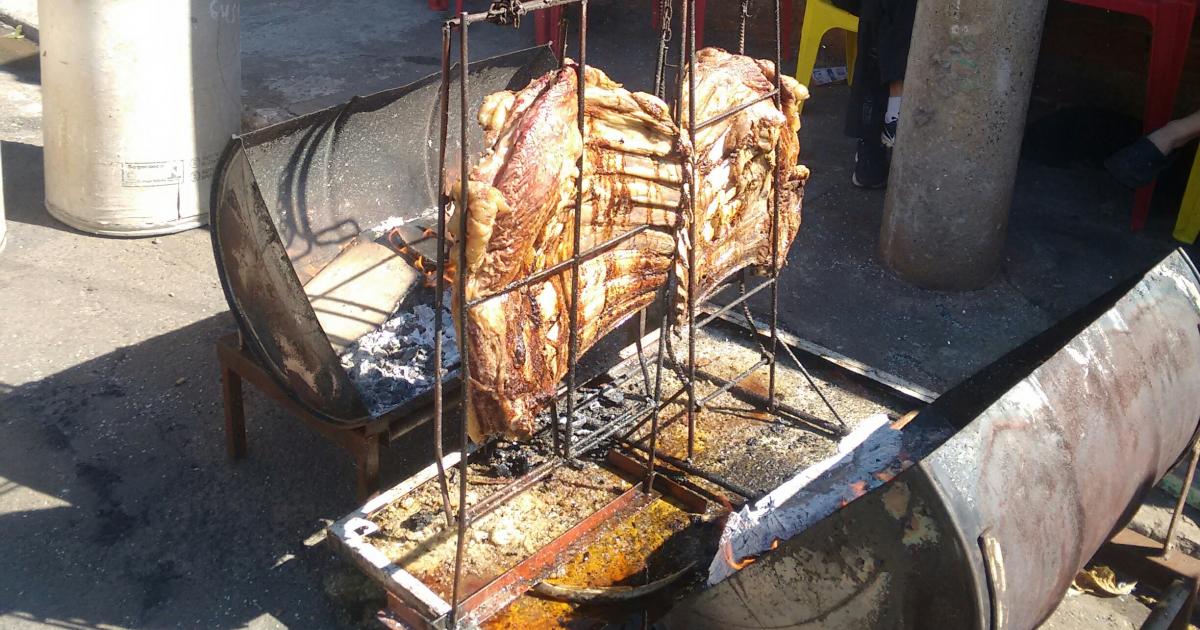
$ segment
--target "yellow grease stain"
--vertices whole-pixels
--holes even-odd
[[[598,587],[609,586],[633,577],[633,583],[640,584],[680,569],[691,558],[679,558],[670,566],[659,560],[648,578],[644,575],[647,559],[673,535],[691,524],[691,515],[660,498],[640,512],[617,523],[604,531],[596,541],[567,561],[556,575],[547,579],[555,584],[567,586]],[[577,605],[547,600],[526,593],[502,611],[481,625],[488,630],[516,630],[561,627],[569,622],[590,621],[598,624],[620,620],[628,611],[606,620],[603,610],[582,612]]]

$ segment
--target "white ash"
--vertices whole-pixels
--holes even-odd
[[[433,369],[435,314],[432,290],[422,289],[412,296],[376,331],[366,334],[349,347],[340,357],[341,364],[355,385],[372,415],[377,416],[433,389],[435,377]],[[442,362],[444,378],[449,379],[457,374],[459,356],[452,316],[449,307],[451,298],[448,291],[443,300],[443,353]]]
[[[437,206],[432,206],[407,217],[390,216],[376,225],[365,230],[360,238],[368,238],[372,240],[378,239],[392,229],[412,223],[418,223],[419,226],[433,222],[436,218],[438,209]]]
[[[371,241],[379,238],[395,227],[399,227],[408,224],[415,219],[393,216],[386,219],[380,223],[364,231],[364,233]]]

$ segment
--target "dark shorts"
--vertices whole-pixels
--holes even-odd
[[[889,84],[904,78],[916,8],[916,0],[834,0],[834,4],[859,16],[858,52],[845,130],[849,136],[877,141],[882,128]]]

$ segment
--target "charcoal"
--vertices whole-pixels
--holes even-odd
[[[604,404],[615,407],[623,406],[625,402],[625,396],[623,391],[615,387],[611,387],[605,390],[599,400]]]
[[[424,529],[434,522],[437,517],[437,513],[432,510],[422,510],[413,514],[403,521],[402,525],[406,528],[412,531],[419,531]]]

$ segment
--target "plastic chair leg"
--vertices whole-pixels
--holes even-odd
[[[803,21],[798,51],[795,79],[806,86],[812,82],[812,75],[821,41],[825,31],[817,32],[817,27],[810,18],[809,12],[806,11]]]
[[[1194,244],[1200,232],[1200,149],[1198,147],[1173,234],[1174,238],[1185,243]]]
[[[1154,17],[1151,21],[1152,36],[1146,93],[1146,104],[1142,127],[1147,132],[1160,128],[1170,120],[1172,114],[1181,77],[1196,7],[1190,3],[1165,0],[1156,5]],[[1154,187],[1154,182],[1136,191],[1130,228],[1136,231],[1144,228],[1150,209]]]
[[[1155,182],[1151,183],[1135,191],[1134,204],[1131,221],[1131,230],[1135,231],[1139,231],[1144,228],[1148,217],[1155,187]]]
[[[564,42],[555,41],[559,38],[559,26],[562,16],[563,9],[561,6],[536,11],[534,15],[535,25],[535,43],[540,46],[554,42],[553,53],[561,57],[564,46]]]
[[[542,10],[536,12],[534,16],[535,24],[535,41],[536,45],[541,46],[545,45],[551,41],[554,37],[554,29],[549,18],[550,10]]]
[[[845,50],[847,65],[847,81],[848,85],[853,85],[854,70],[856,65],[857,51],[857,43],[858,37],[857,32],[848,30],[844,32],[846,37]]]
[[[1174,0],[1164,0],[1156,4],[1155,18],[1152,22],[1152,35],[1147,85],[1144,127],[1147,132],[1157,129],[1170,120],[1174,108],[1175,100],[1182,74],[1196,7],[1190,3],[1178,2]]]

